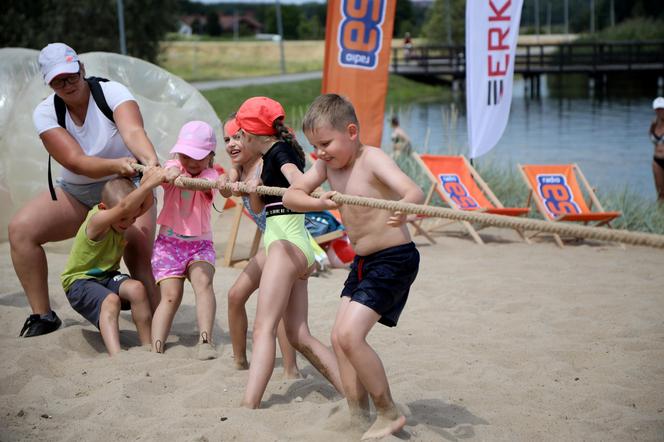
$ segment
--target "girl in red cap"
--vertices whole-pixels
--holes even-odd
[[[261,196],[252,192],[250,198],[253,211],[258,213],[265,208],[266,216],[266,227],[263,239],[267,257],[260,280],[260,288],[253,334],[253,352],[248,381],[242,405],[251,408],[258,408],[262,397],[273,370],[275,354],[275,334],[279,320],[283,316],[289,342],[302,354],[333,384],[338,391],[342,392],[339,372],[334,353],[310,334],[307,322],[307,278],[313,267],[314,255],[304,223],[304,214],[293,212],[283,206],[281,197],[271,196]],[[237,112],[236,120],[241,130],[241,141],[244,147],[263,156],[263,167],[260,179],[265,186],[288,187],[295,178],[302,175],[305,162],[304,153],[291,132],[283,123],[285,112],[279,103],[267,97],[254,97],[245,101]],[[246,182],[252,187],[259,183],[258,178]]]
[[[249,368],[246,352],[246,345],[248,322],[245,305],[251,295],[258,289],[260,279],[266,258],[265,252],[261,249],[249,262],[228,292],[228,321],[233,351],[233,355],[236,369],[245,370]],[[241,143],[239,127],[234,115],[224,124],[224,140],[226,144],[226,150],[231,160],[233,167],[228,175],[222,175],[219,179],[220,185],[259,177],[262,169],[262,161],[259,155],[245,148]],[[295,351],[288,341],[282,319],[277,330],[277,337],[282,355],[282,360],[285,378],[293,379],[300,377]],[[243,205],[261,231],[265,231],[265,215],[264,211],[257,213],[253,212],[248,195],[242,195]],[[223,197],[230,197],[233,192],[221,190]]]
[[[175,156],[165,164],[167,184],[164,184],[164,204],[157,221],[160,226],[154,249],[152,260],[153,273],[161,291],[161,300],[154,314],[152,325],[152,335],[153,351],[162,354],[176,312],[182,300],[185,279],[190,279],[196,298],[196,313],[199,330],[199,340],[196,357],[201,360],[214,359],[217,355],[212,343],[212,332],[216,309],[216,302],[212,284],[215,270],[215,252],[212,239],[211,214],[213,191],[193,191],[179,188],[173,184],[177,176],[193,177],[216,182],[219,173],[211,166],[217,144],[213,128],[203,121],[192,121],[185,124],[180,131],[177,142],[170,152]]]

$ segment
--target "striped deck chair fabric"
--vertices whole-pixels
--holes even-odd
[[[426,171],[431,182],[431,186],[427,193],[425,204],[429,204],[435,191],[451,208],[458,210],[480,211],[492,214],[510,216],[525,216],[529,211],[529,207],[504,207],[479,174],[464,156],[450,156],[426,154],[413,154],[415,158]],[[477,243],[483,242],[473,227],[467,222],[462,222],[468,232]],[[524,238],[523,232],[518,232]]]

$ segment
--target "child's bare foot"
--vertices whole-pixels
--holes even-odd
[[[234,362],[234,366],[236,370],[248,370],[249,366],[248,360],[244,359],[240,359],[234,356],[233,355]]]
[[[349,407],[350,415],[351,426],[356,427],[366,427],[366,425],[370,423],[370,413],[368,408],[356,407]]]
[[[247,402],[244,401],[246,400],[243,400],[240,405],[241,407],[249,409],[258,409],[260,404],[251,404]]]
[[[297,368],[288,369],[284,368],[283,375],[283,379],[302,379],[303,377]]]
[[[217,353],[214,347],[208,337],[207,332],[202,332],[200,336],[199,342],[197,346],[197,359],[202,360],[208,360],[217,358]]]
[[[406,424],[406,419],[394,405],[392,408],[387,411],[379,411],[375,422],[364,434],[360,440],[377,439],[399,432]]]

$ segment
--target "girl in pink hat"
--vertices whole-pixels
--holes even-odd
[[[248,380],[242,405],[249,408],[258,408],[273,370],[276,350],[275,336],[279,321],[283,317],[288,340],[323,375],[332,383],[339,392],[343,392],[339,371],[335,356],[329,348],[310,334],[308,322],[307,278],[313,268],[315,257],[304,223],[304,214],[292,212],[282,204],[281,197],[259,195],[254,192],[249,194],[253,211],[259,213],[264,209],[266,213],[266,226],[263,238],[266,259],[260,278],[260,286],[253,332],[253,351]],[[284,124],[285,112],[279,103],[267,97],[254,97],[245,101],[238,110],[236,120],[240,128],[240,140],[245,149],[262,156],[263,164],[260,178],[246,181],[250,188],[260,184],[276,187],[288,187],[291,181],[302,175],[304,166],[304,153],[291,132]]]
[[[185,279],[189,279],[195,293],[199,338],[197,349],[197,358],[203,360],[216,358],[217,354],[212,342],[212,330],[215,318],[216,302],[213,287],[213,278],[215,271],[215,252],[212,239],[211,218],[211,209],[213,201],[213,190],[193,191],[176,187],[173,183],[178,176],[191,177],[216,182],[219,174],[212,166],[216,145],[216,137],[211,126],[201,121],[193,121],[185,124],[180,131],[177,142],[171,150],[174,157],[165,164],[167,184],[164,184],[164,204],[157,220],[160,227],[153,251],[152,266],[155,279],[160,288],[161,298],[152,320],[152,349],[158,353],[163,353],[174,316],[182,300]]]

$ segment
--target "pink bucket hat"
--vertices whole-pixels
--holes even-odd
[[[78,56],[72,48],[63,43],[52,43],[41,49],[38,60],[44,81],[47,85],[58,75],[67,73],[72,74],[79,72],[80,69]]]
[[[196,160],[201,160],[216,150],[216,137],[213,128],[208,124],[202,121],[192,121],[185,124],[181,129],[176,143],[169,153],[178,153],[186,155]]]

